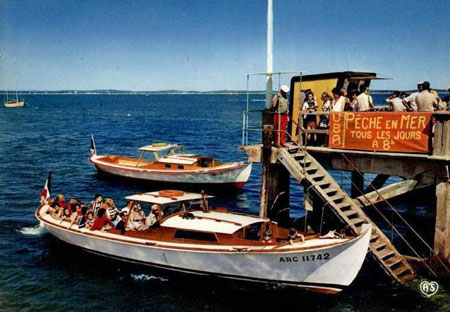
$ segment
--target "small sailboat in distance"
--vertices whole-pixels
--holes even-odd
[[[18,92],[16,89],[16,96],[15,100],[9,100],[8,95],[8,91],[6,91],[6,98],[7,98],[5,103],[4,104],[5,107],[9,108],[20,107],[24,107],[25,103],[26,102],[22,99],[23,100],[19,100]]]
[[[24,107],[25,103],[26,102],[22,99],[23,100],[19,100],[19,95],[17,89],[17,74],[16,77],[16,83],[15,100],[9,100],[9,95],[7,90],[6,93],[6,101],[3,105],[7,108],[11,108]],[[13,55],[13,60],[15,66],[16,64],[16,60],[15,55]]]

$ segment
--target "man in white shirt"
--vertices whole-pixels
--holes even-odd
[[[331,111],[336,112],[340,112],[344,111],[345,105],[345,97],[340,95],[340,89],[336,87],[332,91],[333,97],[333,101],[331,107]]]
[[[411,107],[407,110],[410,111],[418,111],[416,102],[415,101],[417,94],[422,91],[422,86],[423,82],[419,82],[417,85],[417,89],[419,90],[411,94],[407,97],[402,100],[405,105]]]
[[[435,96],[430,92],[430,83],[426,80],[422,85],[422,91],[418,94],[416,95],[415,100],[417,107],[418,111],[421,112],[431,112],[433,111],[435,107],[437,107],[438,103]]]
[[[356,111],[367,111],[371,108],[373,107],[373,103],[371,101],[371,97],[367,94],[367,90],[366,86],[362,85],[360,88],[361,94],[357,96],[357,99],[358,103],[356,109]]]
[[[399,96],[400,94],[400,92],[398,91],[394,91],[391,96],[384,101],[388,102],[390,105],[390,110],[396,112],[402,112],[406,110],[406,106],[403,103]]]

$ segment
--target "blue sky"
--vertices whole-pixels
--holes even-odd
[[[40,90],[91,89],[159,90],[164,89],[199,90],[246,89],[245,73],[266,71],[266,1],[211,1],[154,0],[150,1],[112,0],[22,0],[18,1],[0,1],[0,89]],[[417,81],[429,80],[434,88],[450,88],[450,1],[384,0],[376,1],[274,0],[274,71],[303,70],[310,74],[315,73],[351,70],[373,71],[394,79],[372,83],[372,88],[413,89]],[[263,79],[255,79],[252,88],[264,89]]]

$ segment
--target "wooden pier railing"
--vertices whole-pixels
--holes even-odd
[[[434,134],[434,139],[432,147],[433,147],[433,156],[450,156],[450,112],[435,112],[433,115],[435,119]]]

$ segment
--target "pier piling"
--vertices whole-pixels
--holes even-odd
[[[445,181],[447,182],[442,182],[436,185],[436,195],[437,199],[436,208],[436,220],[434,241],[434,250],[436,254],[450,263],[450,180]]]

